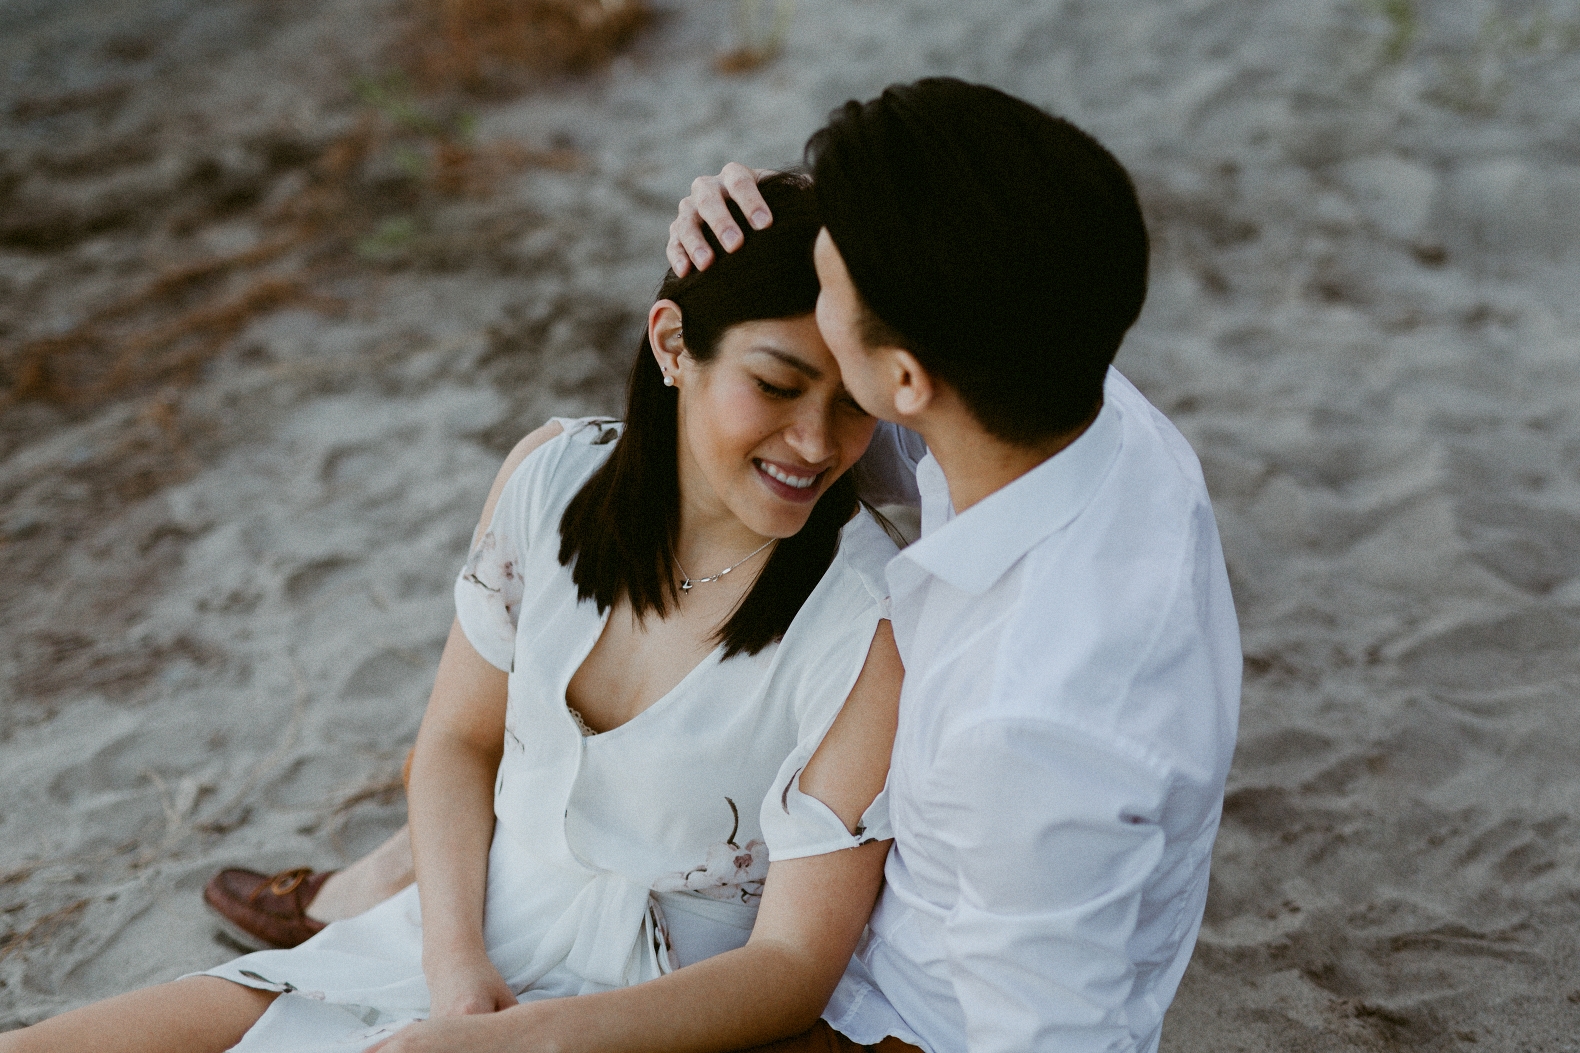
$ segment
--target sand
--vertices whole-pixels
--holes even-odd
[[[0,1028],[227,959],[197,896],[222,864],[338,866],[403,822],[397,779],[450,618],[449,585],[496,464],[513,441],[549,415],[614,411],[677,196],[727,159],[786,165],[830,107],[893,81],[944,72],[993,83],[1071,117],[1103,138],[1137,175],[1157,244],[1151,299],[1118,363],[1196,445],[1216,504],[1242,622],[1247,664],[1242,729],[1198,952],[1164,1028],[1165,1051],[1580,1050],[1580,719],[1580,152],[1580,9],[1572,3],[1423,2],[1411,21],[1338,0],[972,0],[799,0],[779,58],[742,76],[718,73],[714,58],[739,42],[724,0],[670,1],[657,23],[607,69],[469,106],[479,144],[521,143],[553,163],[507,164],[470,197],[413,191],[391,145],[361,161],[335,215],[363,232],[362,251],[327,261],[299,248],[204,287],[238,297],[261,278],[310,275],[309,287],[215,335],[216,357],[106,400],[63,409],[35,399],[0,407]],[[0,347],[67,332],[165,267],[265,246],[331,145],[368,112],[357,78],[379,74],[396,10],[383,0],[148,2],[5,0],[0,18]]]

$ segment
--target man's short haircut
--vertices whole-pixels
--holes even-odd
[[[1148,237],[1132,182],[1121,164],[1093,138],[1064,120],[990,87],[939,77],[890,87],[870,103],[847,102],[806,145],[821,216],[869,313],[862,328],[869,346],[893,343],[912,352],[927,370],[957,391],[983,427],[1002,440],[1025,446],[1070,431],[1084,423],[1099,402],[1107,369],[1141,308],[1147,285]]]

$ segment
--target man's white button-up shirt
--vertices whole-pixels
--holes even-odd
[[[891,1033],[935,1053],[1151,1051],[1194,944],[1207,894],[1209,863],[1236,733],[1242,657],[1219,537],[1196,457],[1178,431],[1117,371],[1110,372],[1099,417],[1072,445],[958,516],[952,512],[942,471],[929,455],[918,467],[924,535],[889,565],[894,632],[906,670],[889,789],[894,834],[883,893],[857,956],[825,1014],[835,1028],[866,1044]]]

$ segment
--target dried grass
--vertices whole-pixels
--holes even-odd
[[[11,396],[16,399],[38,399],[60,403],[96,402],[123,391],[163,380],[187,380],[254,317],[292,302],[310,300],[319,306],[339,306],[339,302],[308,296],[302,282],[264,276],[253,281],[237,295],[206,300],[152,329],[120,338],[99,319],[90,320],[61,336],[39,339],[22,346],[11,367]],[[110,317],[129,315],[161,297],[146,289],[102,312]]]
[[[770,63],[778,54],[777,49],[769,49],[749,47],[741,47],[722,52],[714,61],[714,67],[718,72],[730,75],[739,75],[756,71]]]
[[[500,181],[509,174],[531,167],[567,171],[574,170],[582,165],[583,157],[572,149],[536,150],[516,141],[502,140],[480,144],[443,140],[435,146],[432,185],[439,193],[454,196],[487,196],[495,191]]]
[[[256,317],[292,304],[333,311],[344,304],[309,292],[325,266],[345,262],[352,253],[380,260],[383,242],[412,240],[416,226],[407,216],[376,216],[360,174],[376,153],[393,149],[410,176],[409,199],[489,195],[511,174],[528,167],[575,168],[581,160],[572,150],[536,150],[515,141],[474,142],[464,121],[441,121],[425,113],[400,81],[363,84],[363,98],[371,107],[361,122],[322,151],[309,170],[303,187],[256,220],[277,235],[253,249],[170,266],[141,288],[92,312],[65,332],[0,348],[0,407],[27,399],[66,405],[94,405],[160,384],[189,382]],[[649,17],[648,0],[416,0],[405,51],[418,83],[426,89],[497,92],[520,86],[527,77],[586,68],[606,58],[634,34]]]
[[[794,0],[773,0],[770,10],[765,10],[761,0],[738,0],[736,11],[737,34],[740,41],[738,46],[715,57],[714,66],[717,71],[729,75],[738,75],[753,72],[771,63],[781,54],[794,16],[795,6]]]
[[[629,40],[652,16],[647,0],[414,0],[416,17],[406,44],[412,70],[426,89],[458,87],[474,93],[490,95],[518,90],[533,77],[584,70],[605,60]]]
[[[143,287],[93,311],[66,332],[0,350],[0,404],[37,399],[61,405],[93,405],[158,384],[188,382],[257,316],[291,305],[327,311],[344,309],[342,301],[309,292],[323,267],[340,261],[365,233],[366,212],[357,176],[365,160],[403,133],[391,121],[372,114],[322,152],[305,186],[260,221],[281,234],[249,250],[178,264],[159,273]],[[416,193],[430,192],[441,197],[487,196],[507,175],[531,166],[565,169],[577,166],[580,157],[567,150],[537,151],[513,141],[471,143],[448,132],[422,137],[422,165],[413,182]]]
[[[0,938],[0,961],[23,950],[30,942],[49,939],[59,930],[89,907],[89,900],[82,899],[39,918],[25,929],[8,933]]]
[[[329,833],[329,840],[333,849],[340,854],[345,855],[344,834],[351,820],[353,811],[360,805],[371,801],[388,807],[405,793],[405,782],[403,777],[397,776],[392,778],[375,778],[353,790],[336,803],[330,812],[331,826]]]

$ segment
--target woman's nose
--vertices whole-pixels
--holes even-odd
[[[786,432],[786,438],[792,449],[809,464],[820,464],[830,459],[835,454],[836,446],[833,436],[832,415],[827,407],[807,407],[801,410]]]

